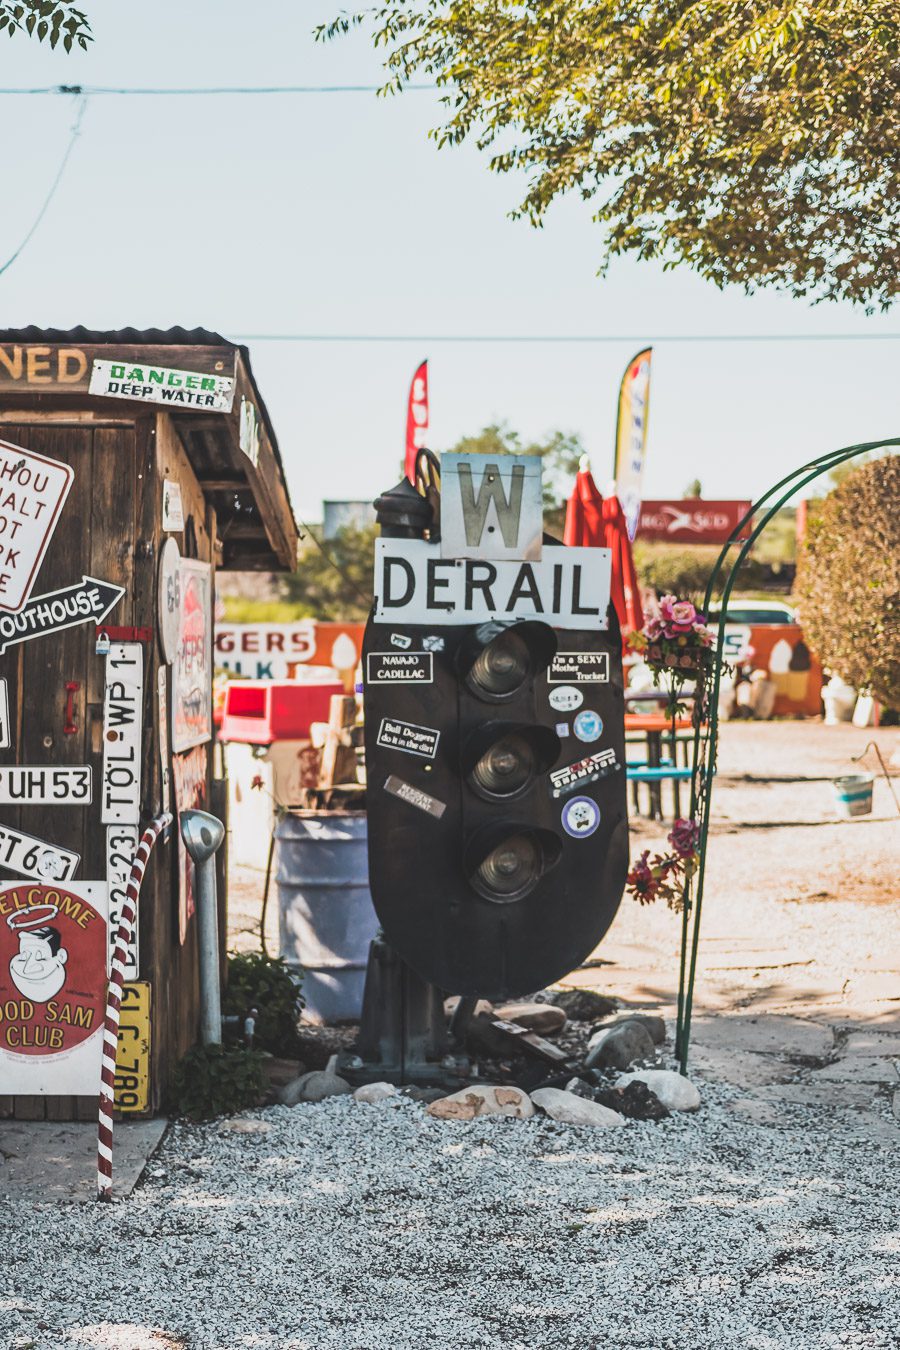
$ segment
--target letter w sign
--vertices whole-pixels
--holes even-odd
[[[441,557],[446,558],[472,558],[502,560],[540,560],[543,527],[542,506],[541,461],[539,456],[506,455],[443,454],[441,468]]]

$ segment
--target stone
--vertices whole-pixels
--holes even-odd
[[[444,1096],[428,1105],[427,1113],[434,1118],[449,1120],[468,1120],[484,1116],[505,1116],[524,1119],[535,1114],[531,1098],[519,1088],[512,1086],[479,1085],[470,1086],[448,1096]]]
[[[433,1087],[413,1085],[407,1085],[402,1090],[403,1095],[414,1101],[428,1103],[443,1099],[446,1094],[444,1089]]]
[[[727,1082],[743,1088],[747,1088],[782,1082],[796,1075],[796,1067],[769,1054],[738,1050],[709,1049],[691,1044],[691,1064],[693,1069],[704,1078],[719,1082]]]
[[[692,1029],[692,1045],[729,1051],[736,1050],[777,1054],[785,1058],[800,1057],[811,1058],[828,1056],[833,1052],[834,1038],[830,1028],[805,1019],[773,1014],[746,1015],[741,1014],[694,1021]]]
[[[657,1121],[669,1117],[669,1111],[650,1088],[640,1080],[635,1080],[624,1087],[604,1088],[597,1091],[595,1095],[596,1100],[610,1109],[626,1117],[634,1119]]]
[[[588,1042],[588,1050],[593,1049],[612,1029],[632,1023],[636,1023],[645,1028],[654,1044],[661,1045],[665,1043],[666,1035],[666,1026],[664,1017],[646,1014],[629,1014],[602,1028],[592,1034]]]
[[[253,1135],[260,1135],[267,1134],[271,1129],[270,1123],[255,1119],[243,1117],[235,1117],[221,1121],[219,1125],[219,1132]]]
[[[891,1061],[887,1059],[856,1055],[819,1068],[814,1072],[811,1081],[830,1081],[854,1083],[886,1083],[896,1085],[898,1077],[897,1071]]]
[[[748,1097],[746,1098],[737,1098],[730,1102],[726,1103],[726,1109],[737,1116],[761,1125],[777,1125],[781,1119],[781,1115],[775,1106],[770,1102]]]
[[[876,1085],[849,1084],[840,1082],[829,1082],[810,1084],[795,1082],[756,1088],[753,1096],[771,1101],[789,1102],[793,1104],[839,1110],[864,1108],[870,1106],[877,1093]]]
[[[895,1118],[900,1122],[900,1089],[896,1089],[893,1095],[892,1102],[892,1112]]]
[[[564,1029],[567,1019],[564,1010],[553,1005],[530,1002],[507,1003],[495,1008],[497,1018],[515,1023],[543,1036],[557,1034]]]
[[[852,1033],[848,1038],[844,1051],[847,1056],[858,1055],[870,1057],[882,1055],[900,1059],[900,1035],[875,1032]]]
[[[338,1075],[322,1070],[314,1070],[301,1075],[286,1086],[280,1093],[280,1099],[283,1105],[293,1106],[303,1103],[316,1103],[330,1097],[351,1094],[353,1089],[349,1083]]]
[[[573,1021],[592,1022],[604,1019],[616,1011],[619,1005],[615,999],[601,995],[592,990],[572,988],[574,989],[550,990],[552,1005],[562,1009],[568,1018]]]
[[[695,1085],[674,1070],[656,1069],[638,1071],[621,1075],[617,1080],[616,1087],[625,1087],[633,1081],[640,1081],[646,1084],[664,1106],[671,1111],[692,1111],[698,1109],[701,1103],[701,1097]]]
[[[563,1089],[547,1087],[536,1089],[532,1096],[532,1101],[554,1120],[569,1125],[606,1128],[620,1126],[625,1123],[624,1117],[611,1110],[599,1103]]]
[[[651,1058],[655,1055],[654,1043],[645,1027],[638,1022],[629,1020],[604,1033],[587,1055],[584,1062],[586,1068],[606,1067],[626,1070],[636,1061]]]
[[[583,1079],[577,1077],[573,1077],[564,1084],[564,1090],[577,1096],[590,1100],[595,1100],[595,1088]],[[554,1085],[549,1083],[544,1086],[551,1087]]]
[[[360,1086],[352,1093],[355,1101],[366,1104],[376,1104],[384,1100],[398,1096],[397,1089],[393,1084],[386,1082],[376,1082]]]

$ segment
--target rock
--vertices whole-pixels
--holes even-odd
[[[317,1103],[329,1097],[351,1094],[352,1089],[349,1083],[338,1075],[321,1070],[314,1070],[300,1076],[287,1085],[281,1092],[280,1097],[282,1104],[292,1106],[302,1103]]]
[[[577,1077],[573,1077],[566,1082],[564,1086],[564,1090],[575,1095],[588,1100],[597,1100],[595,1094],[596,1090],[591,1084],[582,1079]],[[552,1086],[552,1084],[548,1084],[545,1086]]]
[[[588,1042],[588,1050],[592,1049],[611,1031],[621,1026],[633,1023],[641,1025],[647,1032],[655,1045],[661,1045],[665,1043],[666,1035],[666,1026],[664,1018],[660,1016],[645,1014],[629,1014],[628,1016],[617,1019],[614,1023],[608,1024],[592,1034]]]
[[[692,1111],[698,1109],[701,1103],[700,1093],[692,1082],[675,1071],[662,1069],[647,1069],[621,1075],[617,1080],[616,1087],[626,1087],[630,1082],[639,1081],[645,1083],[665,1107],[672,1111]]]
[[[624,1087],[604,1088],[595,1092],[595,1100],[626,1117],[634,1119],[657,1121],[668,1117],[670,1112],[644,1082],[636,1080]]]
[[[262,1135],[268,1133],[271,1129],[271,1123],[255,1119],[243,1117],[234,1117],[223,1121],[218,1125],[219,1132],[253,1135]]]
[[[473,1085],[432,1102],[427,1108],[427,1114],[438,1119],[457,1120],[469,1120],[482,1116],[508,1116],[523,1119],[534,1115],[534,1107],[530,1097],[519,1088],[512,1086]]]
[[[584,1062],[586,1068],[606,1067],[626,1070],[636,1061],[651,1058],[655,1055],[654,1043],[645,1027],[638,1022],[630,1020],[618,1025],[603,1034],[587,1055]]]
[[[597,1102],[563,1089],[545,1087],[536,1089],[532,1096],[532,1101],[556,1121],[570,1125],[608,1128],[624,1124],[624,1118],[620,1115]]]
[[[392,1084],[387,1082],[376,1082],[361,1086],[352,1093],[355,1101],[367,1104],[375,1104],[384,1100],[398,1095],[396,1087]]]
[[[426,1103],[430,1103],[444,1098],[446,1094],[442,1088],[413,1085],[408,1085],[402,1089],[403,1095],[412,1100]]]
[[[508,1003],[496,1008],[495,1013],[498,1018],[515,1023],[543,1036],[556,1034],[562,1031],[566,1024],[567,1019],[564,1010],[553,1005],[530,1002]]]
[[[562,1009],[570,1020],[586,1022],[593,1022],[608,1017],[617,1010],[618,1004],[615,1000],[586,989],[565,989],[550,991],[553,1006]]]
[[[449,1019],[455,1013],[461,1000],[461,996],[451,996],[444,1000],[444,1010],[445,1014]],[[478,999],[475,1005],[474,1012],[475,1015],[483,1014],[488,1015],[492,1014],[494,1010],[493,1006],[487,999]]]
[[[830,1028],[801,1018],[771,1014],[739,1014],[696,1021],[692,1031],[692,1044],[712,1049],[737,1050],[775,1054],[792,1061],[796,1057],[815,1057],[828,1058],[833,1053],[834,1037]]]

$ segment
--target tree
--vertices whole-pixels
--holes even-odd
[[[365,620],[372,602],[374,569],[374,542],[379,533],[378,526],[372,525],[362,529],[347,527],[341,529],[333,539],[322,541],[320,526],[304,538],[296,572],[282,580],[284,600],[297,604],[296,617],[310,617],[321,620],[346,621]]]
[[[702,499],[702,486],[700,478],[694,478],[687,483],[683,491],[683,499]]]
[[[10,37],[22,31],[42,41],[47,40],[53,49],[61,41],[66,51],[70,51],[75,43],[85,51],[92,38],[89,21],[85,13],[66,0],[0,0],[0,32],[5,30]]]
[[[340,17],[316,31],[319,37],[335,36],[357,23],[369,27],[385,58],[388,91],[401,91],[412,79],[433,76],[443,90],[447,121],[432,134],[440,146],[474,139],[496,172],[524,171],[528,186],[516,214],[540,226],[554,200],[571,191],[590,202],[603,233],[603,265],[620,253],[661,260],[667,268],[685,262],[719,286],[735,282],[749,291],[770,284],[811,300],[844,299],[886,309],[897,296],[900,276],[900,199],[896,148],[900,136],[900,10],[893,0],[568,0],[381,0],[366,11]]]
[[[900,510],[900,457],[893,455],[861,465],[822,501],[809,521],[799,564],[797,586],[804,630],[822,662],[858,689],[871,691],[887,708],[900,709]]]

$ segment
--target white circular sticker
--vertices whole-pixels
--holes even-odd
[[[572,711],[580,707],[583,701],[583,695],[581,691],[571,685],[563,685],[551,690],[549,697],[549,703],[554,710],[561,711]]]
[[[576,738],[583,742],[590,743],[597,741],[603,733],[603,721],[599,714],[589,709],[584,709],[576,715],[573,721],[573,730]]]
[[[591,798],[580,796],[572,799],[563,807],[561,822],[566,832],[573,838],[586,838],[593,834],[597,829],[600,823],[600,809]]]

